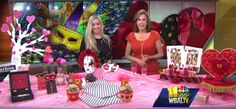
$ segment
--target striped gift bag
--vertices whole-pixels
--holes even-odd
[[[87,84],[83,87],[84,89],[84,90],[80,97],[82,101],[89,105],[89,106],[94,107],[100,107],[112,104],[117,103],[121,101],[116,95],[119,91],[119,84],[115,83],[112,83],[108,81],[103,79],[99,79],[99,80]]]

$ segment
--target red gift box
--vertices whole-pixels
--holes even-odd
[[[42,90],[46,89],[46,85],[44,77],[39,77],[41,78],[37,78],[38,86],[38,90]]]

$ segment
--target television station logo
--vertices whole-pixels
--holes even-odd
[[[167,88],[163,88],[160,93],[158,97],[153,106],[154,107],[189,107],[191,104],[194,98],[199,90],[198,88],[189,88],[185,86],[170,86]]]
[[[175,86],[170,86],[172,87],[168,87],[168,99],[170,104],[188,104],[189,102],[189,94],[190,96],[189,89],[185,86],[179,86],[181,87]]]

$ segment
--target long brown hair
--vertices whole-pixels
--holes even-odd
[[[137,21],[140,16],[144,14],[146,16],[147,20],[146,32],[150,32],[151,30],[151,21],[149,15],[146,10],[142,9],[140,10],[135,14],[134,21],[135,22],[134,29],[135,32],[139,32],[139,30],[137,25]]]

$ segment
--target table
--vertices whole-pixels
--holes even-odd
[[[134,93],[132,100],[128,103],[119,103],[102,107],[103,108],[152,108],[155,101],[158,97],[160,92],[161,92],[162,88],[167,88],[170,86],[176,86],[176,84],[172,84],[167,79],[166,81],[160,80],[158,75],[154,75],[148,76],[144,78],[144,77],[138,74],[134,75],[129,71],[122,69],[118,69],[118,72],[103,73],[102,69],[98,69],[95,73],[96,76],[100,78],[101,77],[112,82],[119,82],[117,78],[119,74],[126,74],[130,76],[130,85],[133,87]],[[64,108],[68,109],[77,108],[91,108],[80,100],[72,102],[67,100],[66,89],[66,85],[62,86],[57,86],[58,93],[52,94],[47,94],[46,90],[38,91],[37,86],[36,77],[32,76],[30,78],[31,84],[31,88],[34,94],[35,99],[21,102],[12,103],[10,100],[9,81],[4,81],[0,83],[0,109],[9,109],[13,108],[24,109],[31,109],[35,108],[39,109],[44,109],[53,108],[57,109]],[[205,90],[200,90],[201,93],[206,93],[210,95],[209,103],[205,104],[202,102],[195,100],[192,103],[190,107],[195,108],[201,107],[208,108],[225,108],[223,109],[230,108],[236,108],[236,91],[223,94],[214,94],[210,93]],[[185,83],[181,83],[178,85],[185,85],[190,88],[201,88],[199,84]],[[140,83],[146,83],[142,85]]]

